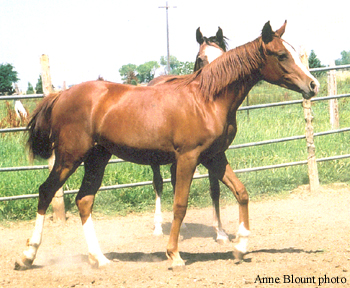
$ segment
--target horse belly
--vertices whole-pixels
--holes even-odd
[[[105,141],[101,141],[100,145],[101,145],[108,149],[111,153],[124,160],[127,161],[139,164],[143,164],[148,165],[154,164],[163,165],[175,162],[175,152],[163,151],[159,149],[141,148],[113,144]]]

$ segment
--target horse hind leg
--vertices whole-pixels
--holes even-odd
[[[79,210],[79,211],[88,248],[89,258],[90,264],[95,267],[101,267],[107,265],[110,261],[102,254],[97,238],[91,216],[95,196],[101,184],[103,177],[105,168],[111,156],[111,155],[103,146],[95,146],[91,151],[84,162],[85,172],[82,184],[76,197],[76,204]]]
[[[220,195],[220,190],[219,181],[213,174],[209,169],[210,194],[212,199],[213,207],[213,219],[214,217],[213,226],[214,227],[216,234],[216,242],[220,244],[225,244],[229,242],[229,238],[228,236],[222,227],[221,219],[220,214],[220,207],[219,203]]]
[[[66,161],[63,166],[57,163],[63,163],[60,161],[61,157],[57,157],[53,168],[45,182],[39,187],[39,195],[38,208],[36,218],[35,227],[31,238],[27,240],[26,249],[23,253],[22,257],[16,260],[15,265],[15,270],[22,270],[30,268],[35,258],[41,242],[46,210],[51,202],[57,190],[61,188],[65,182],[69,177],[77,168],[80,165],[81,161],[77,161],[69,165]]]
[[[154,218],[154,228],[153,235],[157,236],[161,236],[163,235],[162,224],[163,221],[161,209],[161,199],[163,188],[163,179],[160,172],[160,166],[158,165],[151,165],[151,166],[153,173],[153,185],[156,195],[155,211]]]

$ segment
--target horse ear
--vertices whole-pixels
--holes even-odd
[[[219,27],[218,26],[218,30],[216,34],[216,37],[219,42],[222,42],[224,37],[223,34],[223,32],[221,28]]]
[[[270,23],[270,21],[268,21],[264,26],[262,30],[262,39],[265,44],[267,44],[272,41],[274,34],[275,34],[272,29]]]
[[[283,33],[284,34],[287,22],[287,20],[285,20],[285,22],[280,29],[278,29],[275,33],[280,37],[282,37]]]
[[[201,45],[204,41],[203,36],[200,30],[200,27],[198,27],[196,31],[196,38],[197,42]]]

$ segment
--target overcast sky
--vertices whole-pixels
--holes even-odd
[[[29,81],[34,87],[40,73],[40,56],[46,53],[49,57],[53,84],[57,87],[65,81],[69,85],[97,79],[99,75],[110,81],[121,82],[118,70],[121,66],[130,63],[138,65],[153,60],[158,61],[162,55],[166,55],[166,11],[158,6],[165,6],[166,0],[97,0],[58,0],[0,0],[0,63],[11,63],[18,73],[20,89],[25,91]],[[248,0],[244,1],[224,0],[207,1],[177,0],[169,0],[169,6],[174,8],[169,8],[170,54],[175,56],[181,61],[194,61],[199,47],[196,41],[195,32],[199,25],[204,36],[214,36],[219,25],[223,30],[224,35],[230,39],[228,43],[231,48],[241,45],[258,37],[264,24],[270,20],[275,31],[287,20],[286,32],[283,38],[297,49],[303,44],[309,54],[312,49],[324,65],[328,65],[331,61],[341,57],[340,51],[350,51],[350,19],[347,1],[293,0]]]

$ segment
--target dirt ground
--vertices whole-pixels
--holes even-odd
[[[211,226],[212,220],[212,208],[188,210],[185,220],[187,227],[182,229],[179,245],[182,257],[186,262],[186,270],[178,272],[170,270],[171,262],[166,258],[165,253],[172,216],[170,212],[164,213],[164,237],[157,238],[152,235],[153,223],[153,213],[112,218],[95,217],[94,222],[101,248],[107,257],[113,261],[108,267],[101,269],[94,269],[89,266],[87,256],[87,249],[79,218],[75,215],[70,215],[66,225],[62,226],[46,218],[43,240],[32,269],[18,272],[13,269],[15,260],[22,252],[25,246],[26,239],[30,237],[34,226],[34,221],[9,224],[9,227],[0,226],[0,287],[218,287],[350,287],[350,208],[350,187],[343,184],[335,184],[328,187],[322,187],[319,193],[312,195],[305,186],[293,191],[286,199],[271,199],[250,203],[251,234],[248,253],[243,263],[237,263],[232,255],[233,243],[219,245],[214,240],[214,232]],[[222,207],[222,218],[224,227],[233,242],[238,228],[238,205]]]

